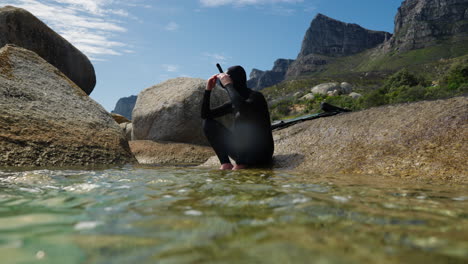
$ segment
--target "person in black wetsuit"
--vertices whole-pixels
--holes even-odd
[[[220,169],[224,170],[231,169],[235,170],[247,167],[262,167],[271,164],[274,148],[270,119],[267,102],[261,93],[247,88],[247,82],[245,70],[240,66],[233,66],[228,69],[227,73],[223,73],[214,75],[208,80],[202,104],[201,114],[204,132],[209,142],[213,148],[222,165]],[[218,79],[227,91],[231,101],[214,109],[210,109],[210,99],[211,91],[215,86]],[[234,123],[232,129],[227,128],[214,119],[230,113],[234,114]],[[236,161],[235,167],[230,162],[229,157]]]

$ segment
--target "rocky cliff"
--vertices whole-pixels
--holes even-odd
[[[322,14],[318,14],[312,21],[310,26],[305,35],[301,49],[296,60],[288,60],[280,59],[275,62],[275,65],[271,71],[262,71],[255,69],[252,71],[249,82],[250,87],[257,90],[276,84],[282,81],[286,78],[293,78],[303,74],[320,71],[327,64],[335,58],[355,54],[374,47],[390,39],[392,35],[388,32],[368,30],[356,24],[345,23],[328,17]]]
[[[135,106],[137,100],[137,96],[133,95],[132,96],[126,97],[119,99],[117,103],[116,104],[115,108],[112,112],[112,113],[119,114],[131,120],[132,118],[132,112]]]
[[[328,17],[322,14],[318,14],[312,21],[310,26],[306,33],[303,41],[301,50],[298,56],[299,59],[311,54],[322,55],[333,57],[340,57],[355,54],[378,45],[389,39],[392,35],[388,32],[368,30],[356,24],[345,23]]]
[[[289,68],[285,78],[293,78],[301,75],[320,71],[329,63],[337,57],[342,57],[356,54],[368,49],[372,48],[389,40],[392,35],[388,32],[368,30],[356,24],[345,23],[328,17],[322,14],[318,14],[312,21],[308,30],[306,31],[301,50],[295,62]]]
[[[395,24],[394,35],[388,45],[393,49],[404,51],[427,47],[435,44],[436,41],[456,37],[468,37],[468,0],[407,0],[402,3],[395,17]]]
[[[275,61],[272,70],[268,71],[262,71],[257,69],[253,69],[250,75],[250,78],[248,82],[248,87],[254,90],[260,90],[267,87],[274,85],[284,80],[286,72],[291,64],[295,60],[285,59],[279,59]]]

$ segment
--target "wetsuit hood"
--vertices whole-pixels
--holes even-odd
[[[230,76],[233,81],[233,85],[234,87],[239,93],[242,97],[247,98],[249,97],[251,91],[247,87],[247,80],[246,73],[243,67],[239,66],[231,66],[226,73]]]

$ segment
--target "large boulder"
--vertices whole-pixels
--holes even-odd
[[[89,95],[94,89],[96,82],[94,67],[86,56],[66,40],[29,12],[23,9],[10,6],[0,8],[0,47],[10,43],[35,52],[44,59],[57,68],[84,91]]]
[[[371,174],[406,176],[416,178],[451,178],[468,180],[468,162],[466,155],[468,148],[468,97],[459,97],[447,100],[429,101],[376,108],[362,111],[309,121],[279,131],[274,134],[277,166],[310,170],[320,173]]]
[[[175,78],[167,81],[144,90],[139,94],[135,107],[132,114],[133,132],[133,140],[142,140],[167,141],[206,145],[208,143],[202,131],[201,104],[205,89],[206,81],[201,79],[187,78]],[[211,102],[212,107],[218,106],[228,101],[227,93],[223,90],[216,88],[212,91]]]
[[[105,110],[59,70],[48,63],[34,52],[18,47],[7,45],[0,49],[0,167],[7,166],[58,166],[104,164],[123,164],[135,161],[127,142],[119,126]]]
[[[468,161],[466,157],[468,148],[468,97],[458,97],[451,99],[419,102],[415,103],[381,107],[303,122],[287,128],[274,132],[275,148],[274,160],[276,168],[299,170],[322,174],[342,174],[346,177],[350,177],[354,174],[360,174],[394,176],[412,179],[428,179],[449,180],[455,182],[468,182]],[[219,166],[217,158],[213,157],[202,166],[215,167]]]
[[[330,82],[328,83],[324,83],[314,86],[311,90],[312,94],[317,94],[326,95],[330,92],[338,91],[341,92],[341,87],[339,83],[334,82]]]

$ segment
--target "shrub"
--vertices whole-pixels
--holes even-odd
[[[451,91],[452,91],[456,93],[466,93],[468,89],[468,62],[463,62],[465,63],[459,63],[451,67],[451,68],[448,72],[442,79],[440,82],[440,86],[442,86]]]
[[[406,69],[401,70],[388,77],[380,88],[362,93],[363,96],[358,99],[353,99],[346,95],[335,96],[317,95],[311,100],[286,99],[272,106],[272,119],[277,119],[284,118],[291,114],[291,109],[292,105],[297,104],[305,105],[305,113],[315,113],[320,111],[320,103],[324,101],[333,105],[354,110],[359,110],[389,104],[412,102],[431,99],[437,99],[466,94],[468,93],[468,59],[462,62],[452,66],[447,72],[439,81],[439,85],[433,85],[427,80],[410,72]],[[307,90],[305,85],[310,85],[310,82],[300,80],[282,84],[277,86],[278,90],[273,90],[276,92],[290,92],[296,90]]]

